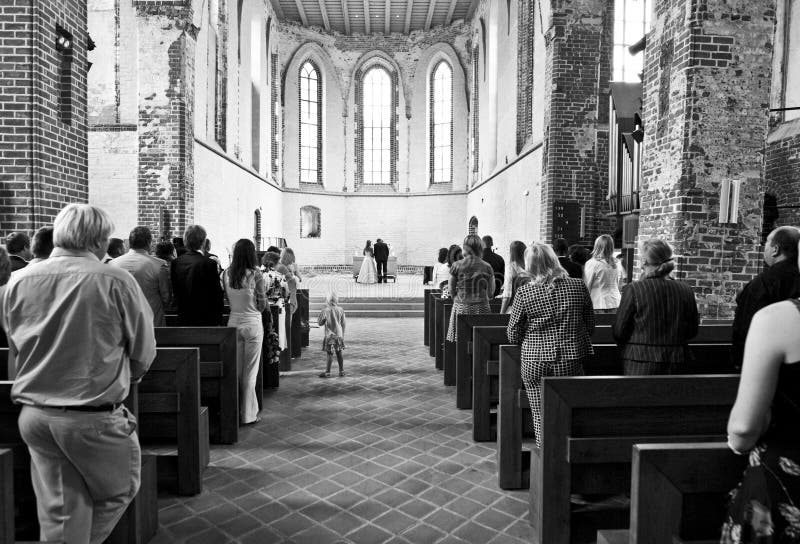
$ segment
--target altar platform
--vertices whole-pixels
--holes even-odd
[[[335,292],[348,318],[357,317],[408,317],[421,318],[423,314],[423,290],[432,287],[422,285],[422,274],[399,274],[394,282],[375,284],[357,284],[351,274],[321,274],[323,275],[305,276],[298,287],[309,289],[310,301],[310,315],[312,322],[323,305],[326,294],[331,290]]]

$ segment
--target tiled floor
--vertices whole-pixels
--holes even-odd
[[[442,386],[442,379],[422,343],[422,319],[351,319],[348,323],[345,360],[346,378],[317,378],[325,360],[319,348],[321,331],[312,328],[311,345],[293,364],[293,371],[281,377],[281,389],[267,393],[261,424],[246,429],[235,447],[214,447],[201,496],[186,498],[165,497],[160,500],[160,529],[154,542],[343,544],[348,543],[438,543],[515,544],[531,540],[531,529],[527,522],[528,492],[502,492],[496,485],[494,444],[475,444],[471,438],[471,412],[456,410],[453,389]]]

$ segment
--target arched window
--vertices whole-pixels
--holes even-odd
[[[430,169],[431,183],[452,183],[452,161],[453,157],[452,148],[453,114],[453,76],[452,69],[446,61],[442,60],[435,66],[430,79]]]
[[[309,206],[303,206],[300,210],[300,238],[321,238],[321,211],[318,207],[307,205]]]
[[[306,61],[300,68],[299,86],[300,100],[300,183],[322,183],[322,155],[321,151],[322,135],[322,113],[321,109],[322,97],[322,83],[319,70],[311,61]]]
[[[476,46],[473,51],[472,62],[472,138],[473,164],[473,172],[479,172],[479,146],[480,142],[479,137],[479,121],[480,117],[479,112],[479,88],[480,90],[479,71],[480,67],[479,62],[479,50]]]
[[[393,87],[392,78],[388,71],[382,66],[374,66],[367,71],[363,78],[361,98],[362,126],[363,184],[390,184],[392,180],[393,161],[392,150],[393,125],[392,119],[394,115],[393,100]]]
[[[468,234],[471,235],[477,235],[478,233],[478,221],[477,217],[473,216],[472,216],[468,224]]]
[[[615,16],[614,26],[613,81],[640,82],[639,75],[643,69],[643,52],[634,56],[629,53],[628,48],[642,39],[645,35],[650,25],[651,0],[615,0],[614,12]]]

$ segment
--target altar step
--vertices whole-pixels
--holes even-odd
[[[355,317],[391,318],[404,317],[423,318],[423,300],[420,296],[413,298],[339,298],[339,303],[345,311],[348,318]],[[312,296],[310,302],[310,315],[313,321],[324,306],[324,298]]]

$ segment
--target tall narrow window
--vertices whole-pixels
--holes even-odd
[[[259,19],[251,22],[251,64],[250,68],[251,82],[251,156],[252,167],[258,172],[260,171],[260,141],[261,119],[261,65],[262,61],[261,54],[261,27]]]
[[[254,233],[253,238],[256,250],[262,250],[262,239],[261,216],[261,210],[254,210]]]
[[[270,128],[271,134],[271,172],[273,176],[277,176],[280,163],[280,159],[279,155],[280,147],[278,139],[280,126],[281,122],[279,94],[279,84],[278,55],[272,52],[270,56],[271,92],[271,124]]]
[[[430,165],[431,183],[447,183],[452,182],[452,160],[453,100],[452,69],[446,61],[440,61],[433,70],[430,81]]]
[[[640,82],[639,75],[643,69],[643,52],[634,56],[629,53],[628,48],[642,39],[645,35],[649,27],[651,4],[651,0],[615,0],[614,40],[613,57],[613,81]]]
[[[472,142],[473,164],[473,172],[479,172],[479,91],[479,50],[477,47],[473,50],[472,63]]]
[[[392,99],[393,90],[391,76],[384,67],[376,66],[368,70],[363,79],[362,97],[363,177],[363,184],[391,184],[392,161],[391,150],[393,108]]]
[[[72,87],[73,39],[72,34],[56,24],[56,48],[59,67],[59,81],[58,106],[59,118],[63,123],[71,124],[72,118]]]
[[[312,62],[307,61],[300,68],[299,88],[300,98],[300,183],[322,183],[322,155],[321,151],[322,119],[321,105],[322,99],[322,83],[319,70]]]
[[[783,108],[800,108],[800,2],[787,0],[785,5],[786,33],[783,64],[784,70],[784,87]],[[800,117],[800,110],[791,110],[784,111],[784,120],[786,121]]]

